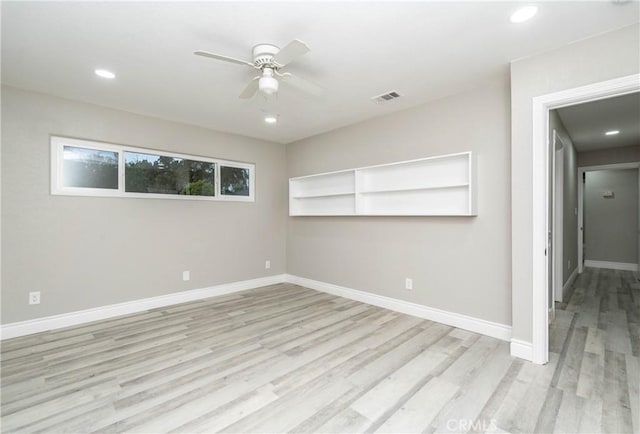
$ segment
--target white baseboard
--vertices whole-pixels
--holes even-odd
[[[287,282],[350,299],[381,307],[402,313],[426,319],[507,341],[511,340],[511,326],[497,323],[465,315],[434,308],[418,304],[345,287],[287,274],[285,278]]]
[[[576,265],[576,267],[571,274],[563,286],[563,292],[562,290],[563,298],[563,299],[570,287],[572,286],[576,279],[578,274],[578,268]]]
[[[630,271],[638,271],[638,264],[631,263],[611,262],[605,261],[585,260],[584,263],[585,267],[603,268],[619,270]]]
[[[516,339],[511,339],[510,348],[510,352],[512,356],[531,361],[533,360],[533,350],[532,343]]]
[[[165,295],[132,301],[47,317],[7,324],[0,326],[0,340],[12,338],[81,324],[166,306],[217,296],[284,282],[287,275],[282,274],[236,282],[198,289],[173,293]]]

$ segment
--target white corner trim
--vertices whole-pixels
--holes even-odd
[[[286,282],[302,286],[323,292],[373,305],[406,314],[437,322],[478,333],[506,341],[511,340],[511,326],[497,323],[465,315],[434,308],[415,303],[392,298],[354,289],[287,274]]]
[[[578,274],[578,268],[577,265],[563,286],[563,298],[566,293],[573,284]]]
[[[533,360],[533,352],[532,343],[516,339],[511,339],[510,348],[511,357],[512,356],[531,361]]]
[[[209,287],[173,293],[160,296],[137,300],[79,311],[19,322],[11,323],[0,326],[0,340],[12,338],[86,323],[161,307],[212,297],[285,282],[285,274],[280,274],[266,277],[236,282]]]
[[[633,263],[629,263],[613,262],[605,261],[585,260],[585,266],[587,267],[602,268],[618,270],[631,271],[638,271],[638,264]]]

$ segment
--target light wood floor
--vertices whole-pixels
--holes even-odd
[[[552,330],[550,364],[540,366],[512,358],[506,342],[288,284],[278,285],[2,342],[2,432],[10,432],[374,432],[630,432],[639,430],[638,410],[640,293],[631,272],[589,269],[577,281],[569,303],[559,309]]]

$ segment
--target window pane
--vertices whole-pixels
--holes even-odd
[[[249,169],[244,168],[221,166],[220,178],[221,186],[221,195],[248,196],[250,195],[249,188],[249,179],[250,173]]]
[[[214,185],[215,163],[142,153],[130,152],[125,152],[125,191],[130,192],[204,196],[214,196]]]
[[[64,146],[63,151],[63,187],[70,187],[95,188],[112,189],[118,189],[118,153],[113,151],[107,151],[68,146]]]

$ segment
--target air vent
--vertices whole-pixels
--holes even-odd
[[[388,102],[396,99],[400,97],[401,95],[396,91],[392,91],[376,96],[372,97],[371,100],[378,104],[380,104]]]

